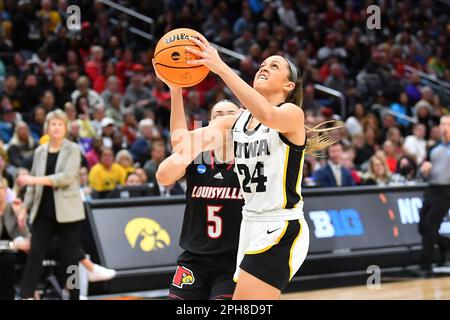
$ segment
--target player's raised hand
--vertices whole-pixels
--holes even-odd
[[[199,57],[201,59],[187,61],[187,63],[193,65],[204,65],[213,72],[217,74],[226,67],[225,63],[223,62],[218,53],[217,49],[210,45],[206,38],[199,33],[198,38],[194,37],[190,37],[190,41],[197,45],[202,51],[189,47],[185,47],[187,51]]]
[[[180,88],[181,91],[181,87],[175,85],[165,80],[161,75],[157,69],[155,65],[155,61],[156,60],[152,59],[152,63],[154,70],[155,73],[158,78],[168,86],[170,90],[173,90],[175,88]]]

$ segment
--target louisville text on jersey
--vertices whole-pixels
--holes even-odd
[[[242,192],[240,188],[228,187],[221,187],[199,186],[194,186],[191,196],[193,198],[216,199],[239,199],[237,200],[243,199]]]

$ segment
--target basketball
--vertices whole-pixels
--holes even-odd
[[[179,28],[166,33],[159,41],[156,47],[154,56],[155,62],[155,66],[160,75],[168,82],[173,85],[181,87],[191,87],[201,82],[209,73],[209,69],[204,66],[193,66],[186,63],[191,60],[196,60],[200,58],[188,52],[184,47],[192,47],[198,50],[202,50],[188,39],[190,38],[188,37],[200,35],[197,31],[186,28]]]

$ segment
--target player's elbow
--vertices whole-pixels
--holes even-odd
[[[166,186],[170,185],[170,184],[174,183],[173,179],[172,179],[168,170],[160,167],[157,171],[155,175],[157,181],[159,185]]]

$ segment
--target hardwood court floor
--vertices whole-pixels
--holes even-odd
[[[289,293],[283,295],[281,300],[450,300],[450,277],[440,277],[429,279],[413,279],[401,280],[396,282],[382,283],[380,289],[369,289],[365,286],[357,286],[328,289]]]

